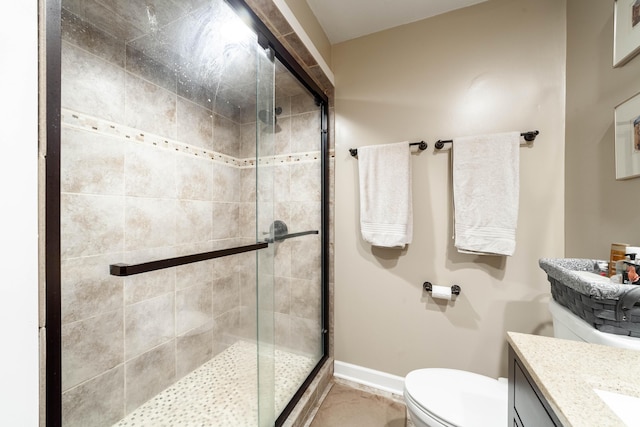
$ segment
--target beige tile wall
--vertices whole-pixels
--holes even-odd
[[[114,421],[231,344],[237,337],[252,338],[255,334],[255,260],[249,255],[216,260],[124,278],[106,275],[106,267],[113,262],[138,262],[232,246],[255,237],[255,169],[240,169],[207,160],[129,143],[120,138],[67,125],[63,130],[62,182],[63,410],[65,425],[82,425],[99,416]],[[63,13],[63,108],[154,134],[235,157],[255,156],[255,123],[242,123],[242,113],[228,108],[227,104],[212,105],[200,88],[192,88],[136,51],[118,48],[116,40],[67,12]],[[319,355],[320,295],[318,268],[320,264],[319,235],[278,243],[276,250],[276,338],[279,344],[297,352]],[[291,232],[320,228],[319,158],[308,162],[273,166],[277,196],[276,213],[286,219]],[[278,153],[316,151],[320,124],[316,106],[305,96],[283,97],[277,137]]]

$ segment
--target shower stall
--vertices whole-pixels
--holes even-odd
[[[46,310],[47,337],[46,380],[46,425],[81,426],[280,426],[327,356],[327,125],[327,99],[248,7],[241,0],[46,0],[47,83]]]

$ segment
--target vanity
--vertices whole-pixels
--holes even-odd
[[[509,346],[509,368],[508,425],[519,427],[544,427],[548,426],[583,427],[631,427],[640,426],[640,351],[619,348],[542,336],[508,332],[507,339]]]

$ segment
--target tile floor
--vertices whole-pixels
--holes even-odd
[[[230,426],[257,426],[257,385],[256,344],[242,341],[238,341],[227,349],[196,370],[143,405],[118,423],[113,427]],[[315,363],[311,358],[275,349],[275,405],[278,412],[286,405],[290,396],[295,392]]]
[[[304,426],[306,427],[413,427],[413,423],[407,418],[406,409],[402,397],[339,379],[334,378],[330,384],[324,398],[310,420]]]
[[[113,427],[208,426],[242,426],[257,425],[255,394],[246,391],[255,388],[255,343],[238,342],[228,349],[147,403]],[[308,420],[304,423],[304,427],[415,427],[408,418],[402,396],[397,395],[334,377],[330,382]],[[277,384],[276,406],[281,408],[291,393],[291,387],[297,388],[298,380],[302,380],[309,367],[310,359],[277,350],[275,379]]]

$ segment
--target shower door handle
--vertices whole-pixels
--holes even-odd
[[[164,259],[137,264],[122,264],[124,263],[112,264],[109,266],[110,274],[116,276],[128,276],[187,264],[202,261],[233,255],[263,249],[268,247],[268,243],[264,242],[231,248],[178,257]]]
[[[272,243],[282,241],[288,239],[305,235],[314,234],[319,234],[319,230],[310,230],[308,231],[300,232],[281,235],[277,235],[274,237],[266,239],[265,242],[270,243]]]

